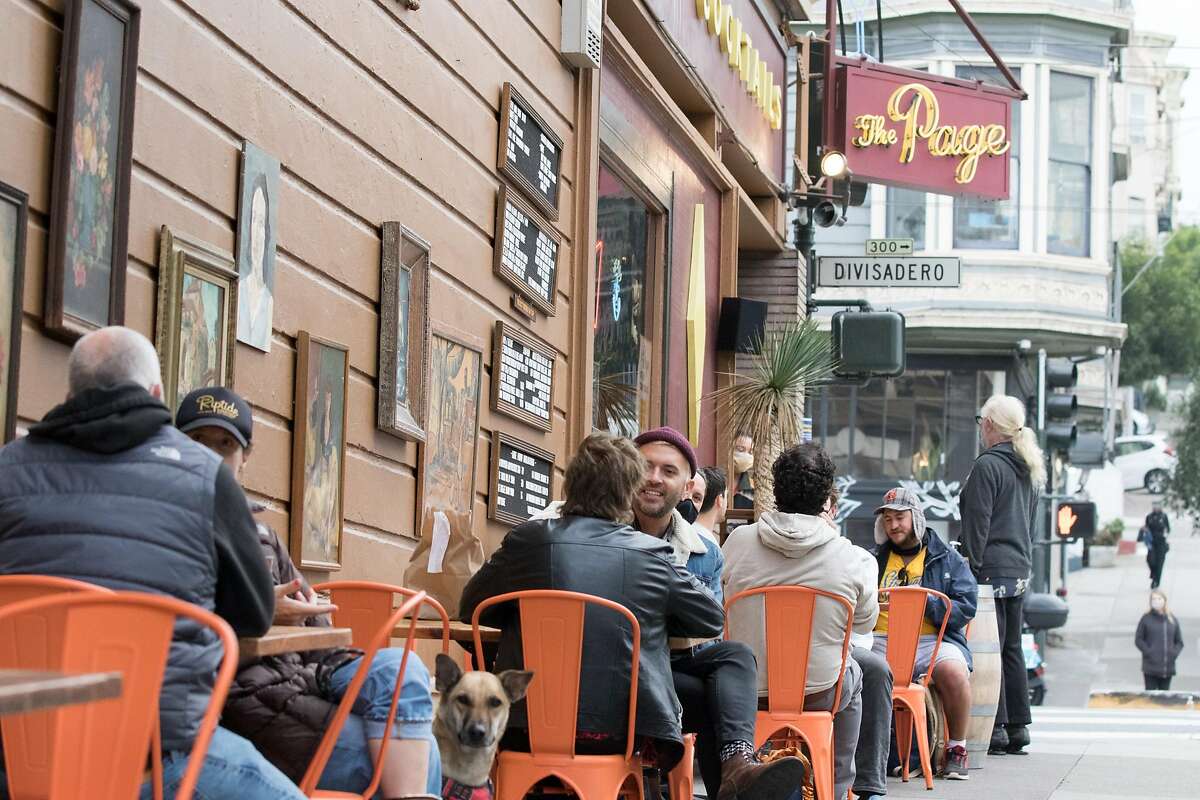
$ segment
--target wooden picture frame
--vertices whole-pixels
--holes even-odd
[[[529,334],[502,321],[497,321],[493,340],[491,384],[491,409],[511,417],[548,433],[552,430],[554,375],[557,360],[555,351]],[[544,417],[524,407],[512,399],[504,397],[504,387],[511,386],[511,393],[519,397],[531,376],[528,372],[517,376],[511,381],[505,379],[506,374],[511,374],[506,367],[504,342],[505,338],[549,362],[548,384],[545,389],[546,405]]]
[[[542,216],[503,183],[498,191],[493,262],[493,272],[513,288],[545,315],[554,316],[556,312],[558,265],[561,254],[561,236]],[[504,256],[522,250],[515,237],[514,224],[521,222],[519,216],[515,218],[509,211],[510,207],[529,222],[525,237],[532,235],[535,249],[538,235],[546,237],[554,247],[553,266],[548,281],[548,297],[529,284],[528,275],[515,271]]]
[[[407,440],[422,442],[425,438],[426,400],[430,331],[428,302],[431,255],[430,246],[425,240],[397,222],[383,222],[382,227],[379,356],[377,404],[377,425],[380,430]]]
[[[23,309],[23,291],[26,254],[26,235],[28,223],[28,194],[0,181],[0,298],[9,293],[11,301],[0,313],[9,313],[7,321],[0,315],[0,379],[4,382],[0,389],[0,443],[11,441],[15,436],[18,411],[18,388]]]
[[[155,342],[162,368],[164,401],[174,411],[184,396],[191,390],[214,385],[232,387],[234,379],[238,298],[238,279],[232,256],[213,246],[174,232],[165,224],[160,231],[158,298]]]
[[[330,571],[341,569],[345,496],[345,462],[349,368],[349,354],[347,346],[314,336],[307,331],[299,331],[297,338],[297,359],[293,429],[291,501],[289,548],[291,558],[300,568]]]
[[[431,335],[427,425],[425,442],[421,448],[421,468],[417,517],[419,536],[422,522],[430,511],[452,511],[464,516],[469,525],[473,516],[480,409],[484,368],[482,346],[470,337],[440,325]]]
[[[752,509],[737,509],[729,508],[721,525],[719,533],[719,541],[723,545],[730,532],[738,527],[755,522],[754,513]]]
[[[500,461],[503,448],[507,447],[549,463],[546,504],[551,502],[553,495],[553,476],[555,464],[554,454],[499,430],[494,430],[492,439],[489,474],[488,509],[488,518],[506,525],[515,526],[528,521],[531,517],[512,513],[499,507]]]
[[[128,0],[67,0],[64,16],[54,153],[43,323],[46,333],[70,344],[88,331],[124,322],[129,200],[140,9]]]
[[[500,110],[501,115],[498,140],[497,167],[502,176],[522,191],[542,212],[552,222],[559,220],[559,201],[561,192],[563,141],[543,118],[512,84],[505,82],[502,91]],[[554,149],[554,184],[553,197],[549,197],[525,174],[515,165],[508,146],[512,127],[529,121],[533,123]]]

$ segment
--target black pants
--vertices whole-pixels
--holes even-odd
[[[1145,690],[1169,690],[1172,678],[1172,676],[1155,676],[1144,672]]]
[[[1161,581],[1163,567],[1167,553],[1168,547],[1164,538],[1156,536],[1152,539],[1151,549],[1147,557],[1147,562],[1149,567],[1152,584],[1157,587]]]
[[[683,731],[697,734],[696,746],[703,780],[710,797],[715,797],[720,787],[721,775],[720,752],[724,745],[738,741],[745,741],[753,745],[757,707],[757,672],[755,656],[747,646],[738,642],[721,641],[704,646],[698,652],[678,651],[672,654],[672,669],[675,689],[683,709]]]
[[[1031,723],[1028,690],[1028,681],[1022,645],[1023,595],[995,599],[998,633],[1001,646],[1002,670],[1002,688],[995,721],[995,726],[1010,725],[1027,725]]]

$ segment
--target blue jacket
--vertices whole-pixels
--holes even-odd
[[[952,601],[952,612],[944,634],[944,641],[952,643],[963,652],[969,667],[973,666],[971,655],[965,632],[966,626],[975,616],[977,608],[978,586],[966,559],[953,550],[931,529],[926,528],[923,544],[927,550],[921,582],[922,587],[943,593]],[[940,627],[946,611],[939,598],[929,598],[926,607],[926,616],[935,628]],[[888,560],[893,550],[890,541],[886,541],[875,550],[880,578],[884,575]]]

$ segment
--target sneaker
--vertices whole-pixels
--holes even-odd
[[[947,749],[947,758],[944,773],[944,777],[949,780],[969,780],[968,765],[968,754],[965,747],[958,745]]]

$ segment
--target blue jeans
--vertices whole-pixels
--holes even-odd
[[[227,800],[233,796],[242,800],[305,800],[305,795],[281,772],[261,755],[249,741],[219,726],[214,732],[193,797],[197,800]],[[186,768],[189,753],[185,751],[172,751],[163,754],[164,797],[173,798]],[[141,787],[140,800],[150,800],[153,791],[151,781],[146,781]]]
[[[362,792],[370,782],[375,765],[366,741],[382,739],[385,735],[386,721],[404,652],[402,648],[386,648],[377,653],[353,707],[319,783],[321,789],[350,792]],[[420,659],[413,653],[405,671],[392,734],[395,739],[419,739],[429,742],[429,759],[426,779],[427,793],[441,795],[441,767],[439,750],[432,731],[433,708],[428,670]],[[329,681],[333,696],[341,699],[360,665],[361,658],[357,658],[334,671]]]

